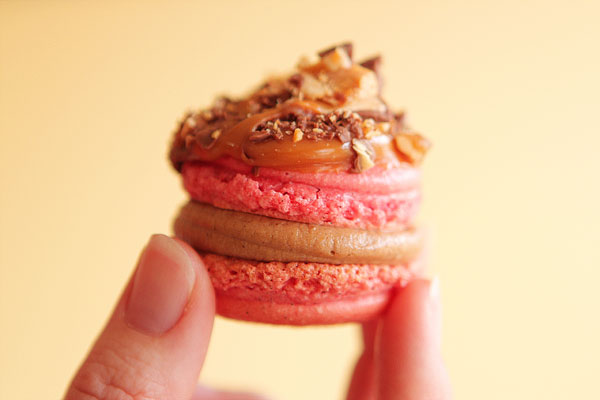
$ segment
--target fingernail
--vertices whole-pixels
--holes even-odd
[[[187,303],[195,282],[195,271],[191,259],[183,247],[174,240],[164,235],[153,235],[143,252],[140,258],[134,278],[133,285],[126,307],[125,320],[132,327],[137,330],[148,334],[157,335],[163,334],[172,328],[180,318]]]

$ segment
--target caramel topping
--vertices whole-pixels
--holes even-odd
[[[361,172],[376,165],[386,166],[402,162],[415,164],[422,158],[426,147],[413,145],[405,155],[406,140],[398,139],[409,132],[403,123],[403,115],[390,112],[380,95],[379,57],[368,60],[359,65],[352,61],[352,48],[349,43],[321,52],[318,62],[301,61],[296,72],[287,77],[270,79],[245,99],[237,100],[222,97],[210,109],[186,115],[175,135],[170,155],[171,161],[178,170],[187,161],[212,161],[225,156],[232,157],[255,167],[269,167],[287,169],[347,171]]]

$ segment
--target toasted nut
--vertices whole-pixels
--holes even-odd
[[[301,129],[297,128],[294,130],[293,137],[293,142],[295,143],[301,141],[303,137],[303,132]]]
[[[372,118],[364,119],[361,125],[363,130],[363,133],[367,139],[371,139],[373,137],[381,134],[381,132],[377,130],[376,124]]]
[[[377,124],[377,129],[383,133],[387,133],[389,132],[391,128],[391,124],[388,122],[382,122]]]
[[[336,47],[335,50],[328,53],[322,56],[322,61],[326,68],[331,71],[334,71],[341,68],[348,68],[353,64],[347,52],[344,48],[340,47]]]
[[[409,162],[414,165],[419,165],[423,159],[427,151],[431,145],[429,141],[417,133],[406,132],[394,137],[394,143],[397,150],[403,155],[404,155]]]
[[[195,119],[191,116],[186,119],[185,124],[189,126],[190,128],[194,128],[197,124]]]
[[[356,172],[362,172],[368,169],[373,167],[375,164],[370,153],[372,151],[369,149],[364,141],[356,139],[352,139],[352,149],[356,152],[357,156],[354,164],[354,168]]]

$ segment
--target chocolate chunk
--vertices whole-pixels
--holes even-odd
[[[298,73],[292,75],[288,80],[294,87],[299,88],[302,86],[302,83],[304,79],[302,75]]]
[[[248,136],[248,140],[253,143],[258,143],[266,141],[272,138],[273,137],[273,133],[269,130],[264,130],[266,131],[260,131],[254,132]]]
[[[377,122],[386,122],[395,118],[392,112],[388,110],[383,111],[369,110],[360,110],[355,112],[360,115],[364,119],[368,119],[370,118]]]
[[[374,57],[366,60],[360,63],[361,66],[371,70],[377,74],[378,76],[381,68],[382,58],[380,55],[378,55]]]
[[[335,49],[339,47],[344,49],[348,55],[348,56],[352,61],[353,53],[353,46],[351,42],[347,42],[332,47],[322,51],[318,53],[319,57],[323,57],[332,52],[336,50]]]

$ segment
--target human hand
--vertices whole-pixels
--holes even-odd
[[[209,277],[197,253],[185,243],[162,235],[153,235],[142,253],[135,271],[121,296],[110,319],[70,384],[65,396],[66,400],[241,400],[252,400],[264,398],[257,395],[240,393],[220,392],[197,386],[197,380],[206,354],[215,315],[215,305],[214,294]]]
[[[449,400],[451,396],[449,380],[441,357],[440,346],[441,311],[439,301],[439,289],[437,281],[415,280],[396,294],[386,311],[378,320],[363,324],[363,351],[356,365],[348,391],[347,400]]]
[[[256,400],[264,397],[247,393],[220,392],[195,386],[207,351],[215,313],[214,294],[208,275],[195,251],[185,243],[162,235],[154,235],[143,251],[134,274],[127,285],[110,319],[74,378],[65,396],[65,400],[150,400],[154,399],[177,400]],[[379,322],[364,326],[365,350],[356,367],[347,399],[428,399],[445,400],[449,398],[444,370],[439,357],[439,308],[436,301],[429,297],[429,282],[417,281],[400,292]]]

